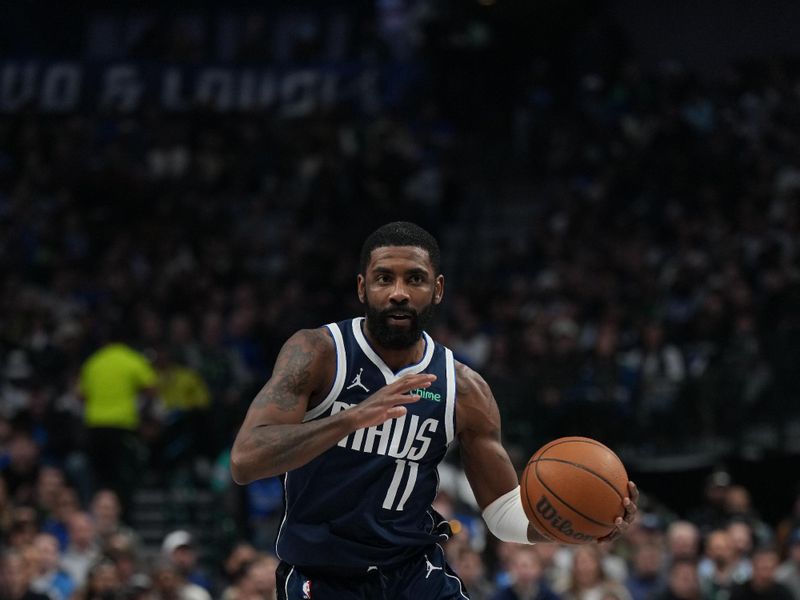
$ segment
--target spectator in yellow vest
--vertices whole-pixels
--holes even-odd
[[[210,417],[211,395],[208,387],[202,377],[193,369],[176,361],[174,352],[166,348],[161,348],[154,361],[158,376],[157,388],[162,415],[160,438],[155,446],[153,458],[163,472],[168,473],[178,468],[186,468],[190,473],[194,466],[193,462],[205,456],[210,449]]]
[[[97,486],[114,489],[125,506],[135,485],[141,454],[138,449],[137,430],[140,424],[140,397],[152,398],[157,380],[157,375],[146,357],[120,341],[120,335],[88,357],[82,367],[79,382],[79,390],[84,400],[84,421],[89,434],[90,453]]]

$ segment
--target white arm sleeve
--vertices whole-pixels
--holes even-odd
[[[500,540],[521,543],[531,543],[527,536],[529,522],[522,505],[519,485],[516,488],[497,498],[483,510],[482,515],[490,531]]]

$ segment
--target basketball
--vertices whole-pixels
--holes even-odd
[[[628,495],[628,476],[620,459],[613,451],[598,441],[583,437],[563,437],[547,443],[534,454],[524,469],[521,484],[522,503],[529,521],[544,534],[559,542],[571,544],[589,543],[608,534],[613,530],[615,519],[624,515],[623,499]]]

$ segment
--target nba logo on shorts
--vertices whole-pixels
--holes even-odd
[[[303,594],[303,600],[308,599],[310,600],[312,598],[311,591],[311,582],[310,580],[306,580],[303,584],[302,590]]]

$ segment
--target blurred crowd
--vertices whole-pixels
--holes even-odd
[[[230,443],[251,399],[267,379],[278,348],[293,331],[359,314],[354,288],[358,252],[365,234],[390,219],[415,220],[440,238],[452,283],[432,333],[489,380],[503,412],[505,441],[522,460],[546,440],[575,433],[654,454],[716,436],[740,446],[753,423],[771,425],[780,449],[785,424],[798,415],[800,320],[798,241],[800,186],[800,78],[789,62],[733,66],[712,83],[671,62],[653,70],[601,48],[574,58],[571,71],[546,56],[515,64],[501,106],[473,98],[458,104],[472,81],[493,82],[492,61],[461,60],[491,45],[487,32],[464,21],[443,36],[430,12],[404,15],[382,2],[383,50],[429,60],[431,89],[402,107],[366,115],[343,108],[296,120],[196,111],[171,115],[151,106],[137,113],[42,115],[32,110],[0,117],[0,528],[2,547],[0,599],[270,598],[274,587],[272,541],[282,513],[280,481],[273,479],[237,489],[226,471]],[[483,528],[454,456],[444,465],[437,509],[461,526],[445,550],[475,599],[593,600],[800,598],[800,496],[779,520],[762,519],[748,489],[720,470],[707,479],[705,504],[681,514],[646,494],[632,534],[610,546],[519,546],[497,543]],[[191,527],[167,532],[156,546],[134,530],[133,495],[146,478],[149,485],[209,490],[234,523],[212,551]],[[799,482],[791,473],[780,486]]]
[[[444,547],[449,561],[460,574],[473,600],[704,600],[774,599],[789,600],[800,598],[800,491],[792,510],[775,524],[766,523],[751,504],[749,491],[719,469],[708,476],[703,502],[684,516],[674,514],[645,493],[640,500],[640,515],[626,536],[613,543],[572,546],[553,544],[523,545],[497,541],[487,533],[475,509],[442,486],[434,507],[452,521],[454,534]],[[202,560],[205,548],[191,530],[178,529],[166,533],[157,548],[146,548],[137,532],[125,522],[119,495],[109,488],[98,489],[84,508],[61,468],[42,463],[32,485],[32,497],[26,502],[15,502],[10,482],[13,470],[6,470],[0,482],[0,530],[3,546],[0,556],[0,597],[4,600],[115,600],[130,599],[153,600],[250,600],[274,598],[276,556],[243,535],[225,546],[222,558],[212,564]],[[16,437],[15,452],[23,439]]]
[[[492,202],[470,229],[454,267],[459,276],[448,319],[439,332],[464,359],[486,374],[502,393],[513,428],[506,432],[531,452],[556,432],[588,434],[655,452],[705,439],[724,439],[741,449],[751,428],[765,424],[771,432],[770,448],[780,448],[788,436],[783,426],[800,415],[795,357],[800,339],[799,203],[800,196],[798,84],[800,76],[793,62],[732,65],[716,79],[701,78],[674,61],[649,69],[628,58],[614,70],[577,72],[568,86],[550,62],[538,59],[526,72],[525,90],[508,122],[504,172],[486,188]]]

